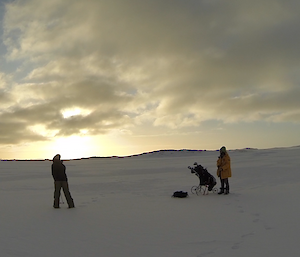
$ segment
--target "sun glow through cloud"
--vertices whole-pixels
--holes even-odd
[[[59,138],[54,141],[52,148],[54,149],[61,155],[63,159],[81,158],[84,157],[91,157],[90,154],[91,148],[93,148],[94,147],[90,137],[75,136],[71,136],[69,137]],[[101,146],[99,146],[97,151],[101,152]]]
[[[63,116],[63,118],[67,119],[68,118],[79,115],[84,116],[86,116],[90,114],[92,112],[86,109],[78,108],[71,108],[69,109],[65,109],[61,112]]]

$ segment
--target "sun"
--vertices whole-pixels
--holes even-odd
[[[90,137],[86,136],[72,136],[68,137],[63,137],[59,138],[54,142],[53,146],[53,150],[57,153],[61,155],[62,159],[73,159],[86,157],[90,157],[94,154],[91,152],[93,148],[94,150],[94,146]]]
[[[91,110],[86,109],[82,108],[77,107],[79,108],[71,108],[62,110],[62,114],[65,119],[75,116],[79,115],[84,116],[90,115],[89,114],[91,113]]]

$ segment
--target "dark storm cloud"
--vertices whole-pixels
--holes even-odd
[[[145,121],[154,125],[176,127],[195,126],[206,120],[220,120],[224,122],[231,122],[261,120],[299,122],[300,97],[299,86],[299,44],[300,6],[297,1],[253,1],[249,2],[233,1],[228,2],[215,0],[191,1],[172,0],[158,1],[121,0],[103,1],[94,0],[84,1],[49,1],[28,0],[13,2],[7,6],[4,21],[4,41],[7,47],[6,59],[21,62],[14,75],[15,81],[9,90],[0,95],[1,99],[8,101],[0,112],[0,119],[12,132],[12,143],[46,137],[50,134],[65,136],[79,133],[99,134],[136,125],[143,126]],[[64,117],[64,111],[77,108],[83,112],[69,117]],[[42,125],[45,131],[40,134],[31,127]],[[22,136],[22,129],[29,132],[27,137]],[[10,141],[3,139],[3,144]]]

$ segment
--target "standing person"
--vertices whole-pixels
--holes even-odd
[[[228,178],[231,177],[231,169],[230,158],[226,150],[226,148],[224,145],[220,150],[220,156],[218,157],[217,164],[218,169],[217,172],[217,176],[220,177],[221,185],[220,192],[217,194],[229,194],[229,182]]]
[[[55,155],[53,159],[53,163],[51,167],[53,179],[54,179],[54,185],[55,189],[54,194],[54,202],[53,207],[55,208],[59,208],[59,201],[60,197],[61,189],[62,188],[66,198],[69,208],[75,208],[73,200],[69,191],[68,180],[66,174],[66,168],[65,166],[60,159],[62,157],[58,154],[56,155]]]

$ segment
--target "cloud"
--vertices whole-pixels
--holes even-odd
[[[2,86],[0,118],[3,124],[4,137],[0,139],[1,143],[37,140],[46,140],[48,135],[66,136],[85,132],[93,135],[106,133],[110,131],[148,124],[178,128],[196,126],[207,120],[219,120],[225,122],[252,121],[259,120],[299,122],[299,50],[300,37],[298,31],[300,23],[299,3],[295,1],[272,0],[246,2],[234,1],[183,1],[179,0],[153,1],[125,0],[100,1],[96,0],[78,1],[50,1],[26,0],[7,3],[4,19],[4,42],[7,48],[6,59],[19,64],[12,76],[10,86]],[[76,109],[86,110],[86,114],[79,114],[67,118],[63,117],[63,110]],[[32,126],[43,125],[44,133],[30,130]]]

